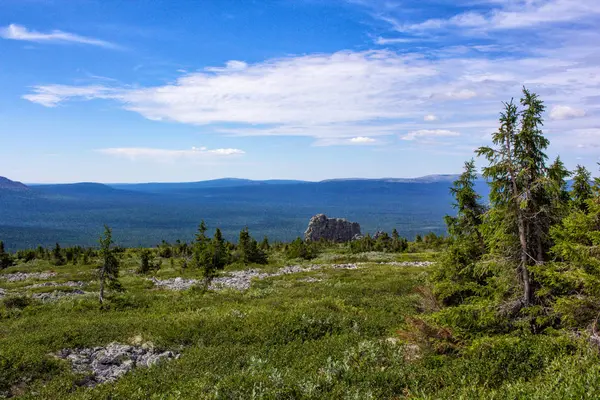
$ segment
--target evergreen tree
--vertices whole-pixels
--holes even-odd
[[[483,176],[489,180],[491,189],[490,198],[492,210],[487,229],[489,242],[496,250],[502,252],[506,259],[514,263],[521,279],[523,305],[529,305],[532,299],[532,280],[529,269],[533,265],[545,262],[549,248],[549,228],[560,205],[564,183],[565,171],[559,160],[549,170],[546,165],[547,157],[545,151],[549,143],[542,133],[544,105],[537,95],[523,88],[523,96],[520,102],[523,107],[521,112],[513,101],[506,103],[500,118],[500,128],[492,137],[494,147],[482,147],[476,152],[488,159],[489,166],[483,169]]]
[[[456,216],[446,216],[445,220],[451,240],[451,244],[445,252],[438,267],[433,270],[432,279],[435,283],[434,292],[442,302],[448,305],[455,304],[479,293],[487,278],[486,274],[478,270],[477,263],[485,253],[485,244],[480,230],[486,209],[480,202],[480,197],[475,190],[474,186],[477,175],[474,160],[465,163],[464,171],[449,190],[455,199],[454,207],[457,211]]]
[[[3,241],[0,241],[0,270],[3,269],[7,268],[13,265],[13,260],[10,254],[5,251],[5,247]]]
[[[195,237],[196,242],[202,244],[206,243],[208,239],[206,235],[207,228],[204,220],[202,220],[198,228],[198,231]]]
[[[217,271],[222,269],[229,263],[230,257],[229,251],[225,241],[219,228],[217,228],[214,235],[213,239],[208,242],[200,256],[200,263],[206,285],[208,285],[217,273]]]
[[[55,266],[61,266],[65,264],[65,260],[63,256],[61,248],[58,242],[56,244],[52,252],[53,261]]]
[[[270,250],[270,244],[268,239],[265,235],[259,246],[260,249],[266,252],[266,251]]]
[[[573,180],[572,188],[570,194],[572,207],[582,211],[587,212],[588,210],[587,200],[592,198],[593,194],[591,174],[584,166],[577,165]]]
[[[247,265],[252,263],[261,264],[267,264],[268,260],[267,256],[265,252],[259,248],[258,243],[250,236],[249,232],[248,227],[241,229],[238,243],[238,247],[243,263]]]
[[[104,234],[99,238],[100,248],[100,255],[102,264],[98,268],[100,284],[100,289],[99,300],[101,304],[104,302],[104,295],[105,287],[114,290],[122,290],[122,287],[118,279],[120,263],[115,254],[115,250],[111,247],[114,243],[112,239],[112,232],[110,228],[105,225]]]
[[[152,252],[148,249],[142,249],[140,255],[140,265],[138,268],[138,273],[142,274],[146,274],[152,271],[159,270],[161,264],[160,260],[155,260]]]
[[[474,188],[475,181],[477,177],[475,162],[473,159],[465,163],[464,171],[454,183],[450,190],[451,193],[455,199],[453,206],[457,211],[457,217],[445,216],[445,220],[449,234],[455,238],[464,238],[475,239],[481,243],[482,237],[479,228],[483,220],[483,215],[485,211],[485,207],[480,202],[481,196],[477,194]]]

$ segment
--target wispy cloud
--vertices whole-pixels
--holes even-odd
[[[410,141],[418,139],[427,138],[452,137],[460,136],[460,133],[453,131],[440,129],[436,130],[429,130],[425,129],[423,130],[419,130],[410,132],[407,134],[401,137],[404,140]]]
[[[239,149],[230,148],[210,149],[203,147],[198,148],[194,147],[187,150],[176,150],[166,149],[125,147],[127,148],[109,148],[96,150],[97,152],[108,155],[128,158],[133,160],[142,159],[151,160],[160,162],[180,160],[184,159],[189,160],[194,160],[218,157],[224,157],[242,155],[246,153]]]
[[[10,24],[9,26],[0,28],[0,37],[5,39],[14,40],[34,42],[59,43],[69,43],[82,44],[115,49],[121,48],[119,46],[107,41],[56,30],[46,33],[30,30],[23,26],[15,24]]]
[[[485,31],[535,28],[542,25],[572,22],[579,24],[592,21],[594,17],[600,14],[600,3],[596,0],[506,0],[504,1],[484,1],[479,3],[484,6],[488,6],[482,11],[470,11],[456,14],[450,17],[442,18],[432,18],[417,22],[412,21],[406,22],[396,14],[388,12],[382,12],[374,15],[386,22],[396,31],[406,33],[412,33],[436,31],[457,28],[467,30],[471,33],[476,30]],[[458,1],[456,5],[469,4],[468,1]]]
[[[349,139],[349,142],[356,144],[365,144],[374,143],[377,141],[374,139],[369,137],[365,137],[361,136],[360,137],[356,137]]]
[[[367,137],[382,143],[389,139],[404,136],[409,140],[424,139],[423,132],[432,131],[432,122],[438,127],[438,112],[443,115],[444,129],[461,133],[460,141],[451,135],[445,135],[445,141],[465,144],[478,143],[493,131],[502,102],[519,96],[523,84],[541,95],[550,110],[559,107],[547,122],[547,129],[565,134],[552,140],[559,142],[572,130],[600,127],[600,118],[597,112],[597,94],[600,90],[600,58],[594,45],[600,38],[598,32],[584,31],[567,35],[551,34],[546,45],[537,47],[534,52],[519,51],[514,53],[483,52],[469,47],[426,50],[404,53],[387,50],[353,51],[285,57],[251,63],[235,60],[192,73],[182,72],[180,78],[168,85],[140,87],[110,85],[77,86],[52,84],[35,86],[23,98],[50,108],[72,100],[110,99],[119,103],[124,109],[138,113],[149,119],[205,126],[204,131],[218,134],[240,136],[302,136],[315,138],[315,146],[352,144],[352,138]],[[576,111],[561,109],[567,103],[589,111],[584,116]]]

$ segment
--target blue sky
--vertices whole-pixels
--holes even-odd
[[[169,1],[83,0],[2,0],[0,10],[0,175],[27,182],[106,182],[195,181],[229,176],[254,179],[287,178],[314,180],[349,177],[411,177],[429,174],[459,172],[476,147],[488,143],[504,101],[519,97],[522,85],[540,94],[547,104],[545,131],[553,144],[548,155],[560,154],[569,168],[581,163],[596,173],[600,146],[600,2],[596,0],[244,0]]]

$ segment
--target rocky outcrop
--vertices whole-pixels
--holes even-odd
[[[360,226],[357,222],[352,222],[339,218],[329,218],[323,214],[318,214],[311,218],[307,229],[305,233],[305,240],[310,241],[317,241],[322,239],[335,242],[344,242],[351,241],[356,236],[361,234]]]

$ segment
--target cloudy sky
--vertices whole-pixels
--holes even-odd
[[[569,168],[581,163],[596,172],[600,143],[600,0],[207,0],[203,1],[139,0],[1,0],[0,9],[0,175],[27,182],[108,182],[191,181],[225,177],[260,179],[287,178],[313,180],[348,177],[413,177],[429,174],[458,172],[476,147],[488,143],[504,101],[519,99],[523,85],[540,94],[546,103],[545,130],[552,143],[549,155],[560,154]]]

